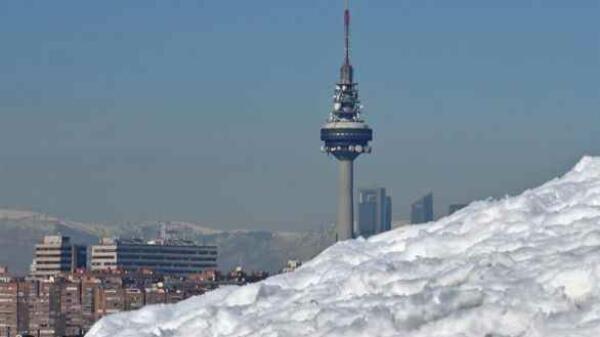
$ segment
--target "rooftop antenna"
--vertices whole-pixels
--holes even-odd
[[[167,240],[167,225],[165,222],[161,222],[160,224],[159,222],[159,240],[162,241],[163,245]]]

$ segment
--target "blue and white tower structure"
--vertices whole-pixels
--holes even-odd
[[[372,139],[372,130],[361,117],[361,106],[358,93],[358,85],[354,80],[354,69],[350,62],[350,13],[347,0],[344,15],[345,43],[345,59],[340,71],[340,81],[336,85],[333,108],[327,121],[320,131],[320,137],[323,142],[322,151],[335,157],[339,162],[339,181],[338,210],[336,224],[336,240],[341,241],[353,238],[354,211],[353,206],[353,162],[360,154],[372,152],[369,143]]]

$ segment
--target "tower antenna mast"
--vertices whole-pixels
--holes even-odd
[[[345,0],[344,25],[345,29],[345,64],[349,65],[350,63],[350,17],[349,0]]]

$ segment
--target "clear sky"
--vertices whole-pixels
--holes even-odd
[[[75,219],[112,222],[158,219],[192,220],[209,226],[304,230],[334,221],[337,163],[320,152],[319,129],[330,111],[332,90],[342,59],[342,0],[180,1],[52,1],[2,0],[0,8],[0,207],[41,210]],[[447,1],[354,0],[352,56],[368,121],[375,131],[374,152],[357,160],[357,186],[378,184],[388,188],[393,198],[395,218],[407,218],[410,202],[429,190],[434,190],[437,214],[446,213],[448,204],[513,194],[563,173],[584,154],[600,154],[600,1],[568,0]]]

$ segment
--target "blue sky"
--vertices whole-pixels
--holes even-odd
[[[191,220],[211,226],[303,230],[334,221],[337,164],[319,152],[318,130],[330,111],[332,90],[342,58],[342,1],[324,0],[280,1],[7,1],[0,2],[0,207],[35,209],[83,220],[112,222],[168,219]],[[367,119],[375,131],[374,152],[357,160],[357,186],[379,184],[388,188],[394,200],[394,217],[406,219],[410,202],[431,189],[435,192],[437,214],[445,214],[448,204],[516,193],[563,173],[585,154],[600,154],[600,1],[441,1],[353,1],[352,60],[355,65]]]

